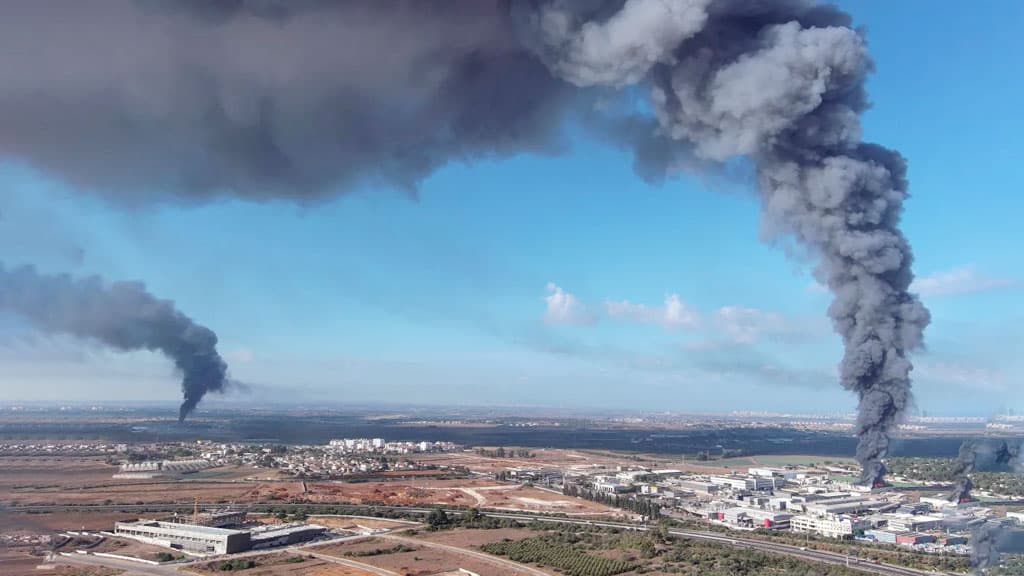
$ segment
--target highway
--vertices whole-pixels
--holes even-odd
[[[691,530],[669,530],[670,534],[680,537],[710,541],[732,546],[759,550],[770,553],[782,554],[815,562],[849,566],[865,572],[893,576],[923,576],[948,575],[946,573],[925,571],[869,561],[856,562],[854,558],[842,554],[817,550],[791,545],[747,538],[737,535]],[[176,504],[110,505],[99,504],[95,505],[31,505],[0,508],[0,512],[42,512],[62,510],[119,511],[132,512],[172,511],[195,505]],[[651,528],[642,524],[622,522],[582,520],[562,517],[480,510],[481,514],[489,517],[527,522],[534,521],[565,525],[608,527],[629,530],[646,531]],[[318,508],[343,509],[368,509],[427,515],[435,508],[319,504],[281,504],[283,506],[314,510]],[[446,514],[459,515],[465,511],[461,509],[445,509]],[[265,504],[239,505],[248,509],[269,507]],[[219,506],[215,503],[199,503],[200,507]]]

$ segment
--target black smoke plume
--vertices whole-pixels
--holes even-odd
[[[882,484],[890,436],[911,401],[909,352],[920,345],[930,314],[909,290],[913,257],[899,222],[907,188],[904,159],[896,152],[861,140],[859,116],[868,106],[864,80],[873,67],[863,38],[840,9],[808,0],[256,0],[165,2],[150,0],[11,0],[0,4],[0,152],[57,173],[76,184],[133,203],[160,192],[193,199],[229,194],[252,199],[321,197],[367,182],[410,188],[445,162],[529,152],[552,153],[562,149],[561,128],[567,119],[589,125],[635,151],[638,173],[651,179],[679,170],[726,166],[743,157],[755,168],[766,237],[795,237],[817,260],[816,275],[834,294],[829,313],[845,345],[840,383],[858,395],[858,457],[865,483]]]
[[[971,492],[973,485],[969,476],[975,469],[977,461],[977,444],[973,441],[968,440],[961,445],[957,458],[954,462],[953,473],[954,480],[956,484],[953,492],[948,499],[953,503],[967,502],[971,500]]]
[[[184,420],[208,391],[222,391],[225,385],[226,365],[216,350],[217,336],[207,327],[197,324],[175,308],[172,302],[153,297],[141,283],[131,282],[104,283],[99,277],[76,279],[66,275],[44,275],[29,267],[7,269],[0,265],[0,310],[15,314],[46,333],[64,334],[101,343],[114,349],[124,351],[144,350],[157,351],[171,359],[182,376],[183,402],[180,407],[179,420]]]

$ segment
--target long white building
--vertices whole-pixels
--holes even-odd
[[[224,554],[244,551],[250,548],[250,535],[248,531],[203,526],[144,520],[133,522],[118,522],[115,526],[115,533],[120,536],[127,537],[147,543],[200,554]]]

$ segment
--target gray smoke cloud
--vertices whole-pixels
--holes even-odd
[[[976,471],[1018,471],[1020,464],[1020,445],[1012,445],[1005,440],[968,440],[963,442],[953,463],[952,474],[956,483],[954,490],[948,499],[952,502],[966,502],[971,500],[971,492],[973,485],[969,475]]]
[[[913,255],[898,225],[907,190],[904,160],[897,152],[861,141],[859,115],[869,106],[863,83],[872,66],[864,40],[843,11],[807,0],[353,0],[346,2],[266,0],[168,3],[125,0],[14,0],[0,4],[0,152],[62,175],[75,183],[132,203],[157,192],[195,199],[229,193],[244,198],[316,198],[368,182],[410,187],[445,163],[521,152],[559,152],[561,127],[569,118],[634,151],[638,174],[653,180],[680,169],[716,169],[742,157],[753,166],[762,203],[765,238],[794,237],[817,258],[816,275],[834,294],[829,314],[846,347],[841,366],[841,384],[858,395],[858,456],[866,484],[881,484],[891,434],[912,401],[908,353],[920,345],[930,314],[909,290]]]
[[[995,522],[986,522],[972,529],[971,534],[971,563],[974,573],[979,574],[984,570],[998,565],[1000,559],[999,542],[1003,533],[1003,529],[1001,525]]]
[[[972,483],[968,475],[977,470],[1009,471],[1018,473],[1022,472],[1022,445],[1018,442],[1011,443],[1006,440],[967,440],[961,446],[957,458],[954,462],[954,474],[956,481],[956,489],[949,499],[954,502],[969,501]],[[1000,549],[1009,534],[1006,522],[989,520],[971,529],[971,563],[974,574],[984,574],[987,569],[998,565],[1000,560]]]
[[[97,277],[76,279],[66,275],[43,275],[31,267],[6,268],[0,264],[0,310],[16,314],[44,332],[64,334],[101,343],[116,350],[128,351],[143,350],[157,351],[170,358],[182,376],[181,386],[184,399],[180,407],[179,420],[184,420],[207,392],[224,390],[227,366],[216,350],[217,336],[207,327],[197,324],[177,309],[171,301],[159,299],[150,294],[142,284],[134,282],[118,282],[107,284]]]

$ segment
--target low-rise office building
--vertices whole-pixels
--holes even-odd
[[[790,526],[794,532],[810,532],[833,538],[851,538],[858,530],[863,530],[870,527],[869,522],[860,519],[849,517],[830,517],[826,518],[803,515],[791,517]]]
[[[118,522],[115,526],[115,533],[120,536],[131,538],[148,543],[200,554],[226,554],[244,551],[250,548],[250,535],[248,531],[156,521],[140,521],[132,522]]]

